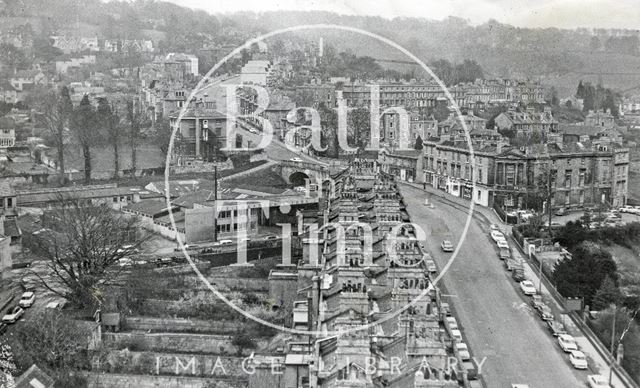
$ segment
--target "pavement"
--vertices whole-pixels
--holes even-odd
[[[497,251],[488,233],[490,223],[500,223],[491,209],[476,206],[466,237],[462,242],[457,256],[439,284],[454,310],[463,329],[463,335],[471,350],[472,355],[478,359],[486,358],[481,371],[486,387],[509,387],[513,384],[528,384],[530,388],[572,388],[584,386],[589,372],[574,370],[565,355],[529,303],[529,298],[523,295],[497,255]],[[452,254],[439,251],[441,240],[449,239],[456,245],[460,240],[469,212],[469,207],[452,198],[444,198],[438,191],[426,192],[421,188],[404,184],[400,186],[411,220],[424,228],[427,235],[426,245],[439,268],[443,268]],[[424,205],[425,196],[435,205],[433,209]]]

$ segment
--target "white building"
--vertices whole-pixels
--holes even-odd
[[[272,69],[272,66],[270,62],[266,60],[252,60],[246,63],[241,70],[241,83],[262,85],[266,85]]]

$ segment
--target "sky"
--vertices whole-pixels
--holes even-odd
[[[595,28],[617,28],[640,29],[640,0],[452,0],[165,0],[181,5],[205,10],[212,13],[223,13],[249,10],[254,11],[293,10],[322,10],[351,15],[369,15],[389,18],[398,17],[420,17],[439,20],[452,16],[460,17],[467,20],[474,25],[481,24],[490,19],[520,27]]]

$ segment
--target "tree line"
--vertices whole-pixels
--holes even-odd
[[[130,173],[134,177],[138,166],[138,152],[143,140],[145,130],[151,128],[152,124],[140,102],[132,97],[118,104],[105,98],[99,98],[95,106],[86,94],[77,106],[73,106],[68,87],[63,86],[58,89],[35,92],[30,105],[37,110],[37,122],[44,127],[46,140],[57,149],[57,165],[61,183],[65,183],[66,153],[71,144],[75,144],[79,146],[84,164],[84,180],[88,183],[91,179],[92,165],[92,152],[96,147],[109,146],[113,151],[113,161],[114,179],[119,178],[122,169],[120,165],[121,145],[128,146],[131,160]],[[165,154],[167,150],[170,134],[169,124],[165,121],[158,121],[154,127],[154,141]]]

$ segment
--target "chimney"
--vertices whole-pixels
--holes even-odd
[[[497,154],[501,154],[503,149],[503,143],[502,141],[498,141],[496,144],[496,152]]]

